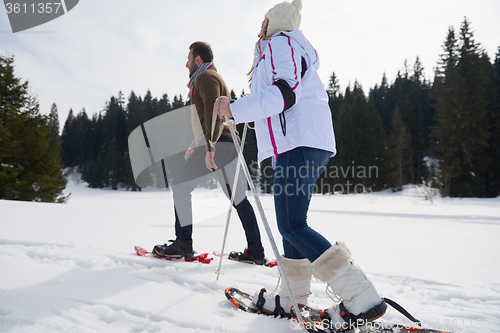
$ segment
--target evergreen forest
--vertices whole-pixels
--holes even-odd
[[[391,81],[384,75],[380,83],[366,91],[356,82],[341,92],[336,74],[332,72],[327,89],[335,132],[338,151],[318,181],[316,191],[320,193],[354,193],[387,190],[399,191],[407,184],[422,184],[440,190],[441,196],[460,197],[497,197],[500,193],[500,49],[492,60],[474,37],[469,21],[466,17],[457,31],[450,27],[445,37],[432,81],[426,80],[423,66],[418,58],[411,65],[404,61],[404,69]],[[160,98],[153,97],[149,91],[142,97],[132,92],[126,98],[121,92],[107,100],[105,110],[89,116],[84,109],[77,113],[70,111],[60,137],[56,104],[52,106],[50,116],[39,116],[36,100],[27,95],[27,85],[16,81],[11,72],[8,80],[4,74],[12,66],[13,58],[1,58],[0,119],[0,198],[7,199],[50,201],[65,201],[60,196],[65,183],[61,168],[72,168],[80,172],[84,181],[94,188],[103,188],[141,190],[134,182],[128,151],[128,134],[149,119],[189,104],[179,95],[171,100],[166,93]],[[249,129],[245,144],[245,158],[256,184],[266,193],[272,192],[273,175],[270,160],[261,161],[260,168],[256,168],[257,150],[254,132]],[[37,129],[27,132],[27,125]],[[40,165],[45,165],[48,171],[44,173]],[[243,125],[238,125],[239,132],[243,133]],[[231,97],[237,99],[236,95],[232,90]]]

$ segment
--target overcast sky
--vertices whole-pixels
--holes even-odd
[[[75,8],[57,19],[24,32],[12,33],[5,8],[0,8],[0,55],[15,55],[15,75],[28,80],[33,94],[37,95],[42,113],[47,114],[53,102],[57,103],[61,128],[71,107],[76,114],[85,108],[89,116],[104,109],[106,102],[121,90],[127,99],[131,91],[143,97],[149,89],[158,99],[166,92],[172,100],[175,95],[187,96],[188,71],[185,67],[189,45],[196,40],[206,41],[213,47],[214,62],[229,87],[239,96],[242,90],[249,92],[246,75],[252,63],[254,46],[265,12],[280,1],[272,0],[187,0],[183,1],[163,0],[81,0]],[[426,78],[432,78],[449,27],[453,26],[457,33],[466,15],[471,22],[475,38],[493,60],[500,44],[500,0],[494,0],[348,0],[303,0],[301,29],[320,55],[320,75],[326,88],[332,70],[337,74],[342,91],[356,80],[361,84],[366,92],[381,82],[384,72],[390,82],[394,81],[398,71],[403,69],[405,58],[412,67],[418,55],[423,66]]]

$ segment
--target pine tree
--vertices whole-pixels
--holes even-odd
[[[74,145],[72,148],[75,154],[75,159],[74,163],[81,168],[83,167],[91,151],[91,142],[90,138],[94,135],[91,124],[91,121],[88,116],[84,107],[77,115],[73,121],[71,130],[73,135],[74,141]]]
[[[172,110],[172,107],[169,99],[167,94],[164,94],[160,100],[158,102],[158,111],[157,113],[158,115],[163,114]]]
[[[96,187],[100,188],[109,186],[116,191],[120,185],[124,185],[124,180],[129,178],[125,176],[126,165],[125,157],[127,156],[128,146],[127,138],[128,134],[127,127],[127,115],[123,107],[123,96],[120,91],[117,97],[113,96],[107,104],[106,109],[104,114],[94,115],[90,121],[84,121],[85,124],[83,129],[85,133],[82,144],[85,157],[79,165],[81,169],[83,180],[89,183],[89,187]],[[152,99],[149,95],[150,112],[154,112],[156,103],[156,99]]]
[[[470,29],[470,23],[465,19],[460,30],[459,41],[456,40],[454,30],[450,28],[444,47],[445,52],[440,63],[434,86],[434,96],[436,100],[436,125],[434,133],[437,141],[436,148],[442,174],[443,196],[484,196],[487,188],[487,173],[491,166],[491,159],[487,153],[488,141],[491,134],[491,128],[489,123],[491,119],[492,98],[490,94],[491,81],[488,75],[489,69],[484,59],[485,55],[478,44],[474,41],[473,34]]]
[[[142,98],[136,96],[134,92],[132,91],[129,97],[128,102],[126,107],[127,121],[127,133],[129,134],[136,128],[148,120],[145,116],[143,110]],[[134,178],[129,154],[128,149],[124,157],[125,161],[124,170],[124,187],[132,189],[132,191],[142,190],[137,185]],[[161,100],[160,99],[159,105],[161,112],[168,112],[172,110],[172,106],[169,99],[167,94],[164,94]]]
[[[443,197],[451,195],[451,187],[452,181],[456,177],[460,163],[456,153],[461,144],[460,142],[461,138],[455,133],[457,126],[455,122],[456,113],[462,113],[460,109],[462,105],[461,99],[462,97],[459,88],[459,77],[457,67],[459,58],[458,51],[458,42],[453,27],[449,27],[448,34],[446,40],[443,46],[444,52],[441,56],[435,79],[433,95],[436,101],[435,107],[436,111],[436,126],[434,129],[434,135],[436,139],[436,150],[441,172],[442,192]]]
[[[369,99],[373,101],[375,109],[377,110],[381,118],[384,130],[387,134],[389,132],[391,125],[391,119],[392,115],[395,105],[394,98],[391,98],[392,92],[391,88],[388,83],[387,78],[385,73],[384,74],[380,86],[376,85],[372,90],[371,88],[369,95]]]
[[[406,60],[405,62],[405,73],[398,75],[394,85],[397,92],[397,106],[401,114],[404,123],[408,131],[410,143],[410,176],[406,181],[417,184],[421,183],[427,176],[426,168],[424,160],[426,147],[426,142],[423,115],[423,111],[425,107],[423,97],[427,85],[423,78],[423,68],[417,56],[413,69],[413,73],[410,74]]]
[[[328,86],[327,92],[329,99],[329,105],[331,112],[333,121],[337,121],[340,110],[340,108],[344,101],[344,97],[340,91],[341,88],[338,82],[338,79],[335,73],[336,72],[332,72]]]
[[[15,154],[15,147],[19,144],[16,140],[12,138],[12,135],[6,127],[0,122],[0,198],[4,198],[6,194],[7,189],[11,184],[15,183],[17,176],[23,171],[23,167],[18,165],[12,164],[10,161],[13,154]]]
[[[128,102],[126,107],[127,113],[127,132],[130,133],[136,128],[148,120],[143,111],[143,106],[142,99],[136,96],[136,94],[132,91],[128,99]]]
[[[493,197],[500,195],[500,168],[497,166],[500,165],[500,47],[499,47],[495,57],[495,61],[492,68],[493,94],[495,98],[493,102],[491,120],[490,122],[492,126],[490,142],[489,156],[492,158],[490,180],[490,185],[488,196]]]
[[[490,70],[490,63],[485,52],[481,49],[479,44],[475,42],[469,21],[465,18],[461,28],[460,35],[461,46],[460,51],[460,60],[458,64],[458,69],[464,80],[465,84],[463,91],[464,97],[465,115],[468,119],[464,122],[463,133],[466,137],[466,141],[467,147],[464,153],[464,167],[459,178],[463,184],[457,194],[460,196],[476,196],[481,197],[485,195],[487,191],[487,174],[491,165],[491,159],[487,152],[488,146],[488,141],[491,134],[491,117],[492,97],[490,89],[492,84],[489,74]]]
[[[52,138],[50,144],[50,146],[54,146],[56,142],[60,140],[59,130],[60,132],[59,121],[58,112],[57,107],[55,103],[53,103],[51,108],[50,115],[50,123],[52,130]]]
[[[185,103],[183,102],[182,95],[179,95],[179,97],[175,96],[172,104],[172,110],[174,110],[185,106]]]
[[[330,97],[336,97],[339,93],[341,88],[339,84],[338,79],[334,71],[331,75],[330,77],[327,92]]]
[[[396,107],[392,119],[392,129],[387,140],[387,148],[385,154],[386,159],[385,170],[387,185],[394,190],[401,191],[404,184],[406,184],[411,177],[411,167],[410,138],[408,130],[403,121],[399,107]]]
[[[106,152],[104,156],[104,169],[107,176],[104,180],[104,185],[112,187],[110,188],[116,191],[123,178],[123,169],[124,161],[122,160],[117,141],[115,137],[113,137]]]
[[[70,109],[69,113],[64,125],[61,137],[61,156],[65,167],[71,167],[75,166],[75,156],[73,149],[73,135],[71,131],[74,118],[73,111],[74,110]]]
[[[338,119],[334,124],[337,146],[337,156],[329,162],[325,174],[321,176],[318,186],[322,193],[326,193],[327,183],[331,192],[351,193],[355,192],[381,190],[384,185],[380,170],[382,169],[384,142],[384,132],[381,118],[372,99],[367,101],[361,87],[356,83],[353,91],[357,93],[353,100],[352,104],[346,100],[341,107]],[[350,94],[349,87],[346,91],[346,96]]]
[[[51,146],[53,135],[50,116],[44,116],[39,114],[39,105],[35,98],[28,93],[28,82],[21,83],[21,80],[14,76],[13,58],[0,57],[0,135],[2,149],[0,149],[0,199],[20,200],[46,202],[65,202],[69,196],[63,196],[62,193],[67,182],[62,171],[62,165],[59,157],[60,151],[60,146],[58,141]]]
[[[155,108],[156,110],[156,99],[153,99],[153,98],[151,93],[149,89],[143,99],[143,109],[145,113],[145,115],[148,120],[153,118],[156,117]]]
[[[356,148],[354,140],[355,132],[355,122],[352,107],[350,103],[346,101],[341,107],[338,120],[335,125],[335,129],[337,145],[337,160],[339,163],[339,165],[347,164],[349,166],[352,161],[354,152]]]
[[[353,193],[354,185],[359,182],[354,171],[359,167],[366,167],[366,156],[363,147],[366,142],[363,131],[367,128],[364,126],[366,101],[363,93],[359,92],[354,99],[352,104],[346,101],[341,107],[338,120],[335,124],[335,128],[338,154],[333,163],[333,168],[329,166],[327,170],[339,170],[335,173],[330,172],[327,176],[331,179],[336,179],[333,183],[332,191],[341,191],[344,193]]]
[[[367,168],[367,177],[364,182],[367,187],[372,191],[378,191],[384,189],[384,180],[381,173],[383,169],[383,159],[385,136],[382,120],[379,113],[376,109],[373,101],[369,99],[366,111],[365,124],[364,122],[365,130],[365,136],[366,144],[364,148],[366,156],[365,164],[365,168]]]
[[[26,101],[26,97],[28,88],[28,82],[22,83],[20,79],[14,76],[13,67],[13,58],[0,57],[0,198],[4,198],[9,186],[16,181],[16,179],[23,170],[23,166],[14,164],[11,158],[16,154],[15,149],[19,144],[18,138],[15,137],[12,132],[12,123],[16,121],[16,110],[21,109]]]

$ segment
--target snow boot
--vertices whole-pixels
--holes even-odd
[[[283,267],[287,275],[290,286],[297,302],[301,304],[307,304],[307,300],[310,294],[311,282],[311,274],[310,263],[308,259],[292,259],[282,256]],[[279,294],[277,295],[267,292],[264,288],[259,292],[255,293],[253,300],[253,304],[258,308],[265,313],[283,317],[290,318],[290,310],[293,304],[288,288],[282,282]]]
[[[331,289],[341,300],[341,302],[324,311],[329,316],[328,323],[329,329],[345,330],[354,328],[363,324],[377,319],[384,315],[387,308],[385,301],[379,295],[372,283],[365,275],[362,270],[351,261],[351,253],[344,243],[337,243],[326,251],[311,264],[312,273],[317,279],[327,283]]]
[[[246,249],[242,252],[233,251],[228,255],[228,259],[235,261],[252,264],[254,263],[258,265],[264,265],[266,262],[264,252],[257,254],[252,254]]]
[[[195,252],[193,250],[192,245],[192,241],[173,240],[169,240],[169,244],[157,245],[153,249],[152,253],[160,257],[177,258],[185,258],[185,260],[193,260]]]

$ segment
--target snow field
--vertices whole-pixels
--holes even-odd
[[[135,192],[90,189],[73,181],[66,190],[73,193],[66,205],[0,201],[0,332],[296,332],[288,321],[248,314],[238,310],[222,294],[228,286],[252,293],[263,287],[273,291],[277,281],[277,268],[260,267],[223,260],[224,275],[216,282],[217,257],[209,264],[174,262],[138,257],[132,249],[135,244],[149,249],[174,237],[172,200],[170,191],[150,190]],[[357,195],[313,196],[308,217],[310,225],[332,241],[345,241],[353,254],[353,258],[373,282],[382,296],[395,300],[428,326],[459,332],[500,332],[500,199],[425,199],[426,191],[411,186],[401,193],[385,193]],[[220,251],[229,202],[220,189],[210,190],[199,189],[193,192],[194,223],[194,246],[198,253]],[[245,249],[245,239],[237,214],[233,212],[225,252]],[[325,285],[313,279],[310,306],[329,307],[333,302],[325,292]],[[274,236],[281,249],[281,243],[275,220],[272,196],[264,195],[261,199]],[[383,319],[408,323],[399,313],[390,309]],[[260,228],[268,259],[274,258],[266,233]]]

